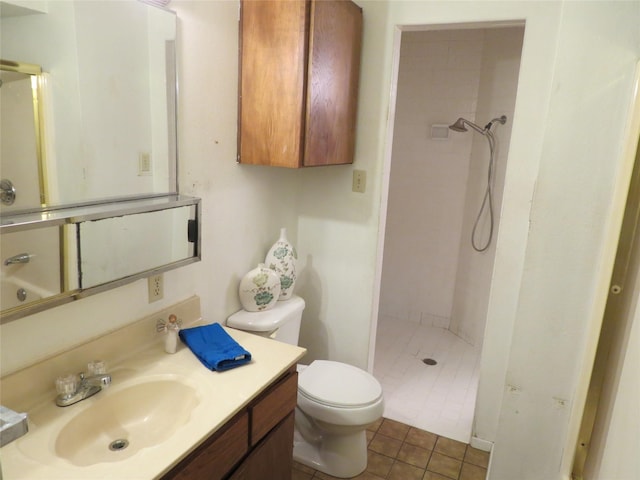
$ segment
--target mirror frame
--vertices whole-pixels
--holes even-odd
[[[131,282],[190,264],[201,260],[201,202],[199,198],[173,194],[161,196],[134,199],[105,203],[56,208],[18,214],[2,217],[0,228],[0,234],[22,231],[54,226],[72,225],[87,221],[151,212],[186,206],[195,206],[195,214],[196,230],[193,256],[84,289],[74,289],[0,312],[0,325],[32,314],[131,283]]]

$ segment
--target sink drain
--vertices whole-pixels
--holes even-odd
[[[119,439],[114,441],[109,444],[109,449],[112,451],[119,451],[125,449],[129,445],[129,441],[125,439]]]
[[[426,358],[422,360],[423,363],[427,365],[431,365],[432,366],[437,364],[437,361],[433,359],[429,358]]]

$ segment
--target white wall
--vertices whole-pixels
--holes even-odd
[[[389,191],[380,300],[380,315],[397,320],[411,321],[446,328],[450,325],[463,221],[473,133],[457,133],[447,129],[448,139],[431,138],[431,125],[450,125],[460,116],[475,121],[485,31],[480,29],[414,32],[404,32],[402,36]]]
[[[488,141],[480,135],[474,135],[466,194],[463,225],[450,326],[450,330],[473,345],[481,345],[486,322],[488,305],[502,205],[502,201],[512,127],[515,120],[514,112],[523,36],[523,27],[489,29],[485,31],[481,73],[480,77],[478,111],[476,116],[481,126],[497,116],[507,115],[506,125],[496,123],[492,129],[496,139],[494,157],[492,191],[494,218],[494,228],[493,237],[487,250],[481,253],[474,251],[470,246],[473,227],[485,196],[489,153]],[[475,244],[482,248],[489,237],[488,205],[486,205],[476,233]]]
[[[609,239],[618,231],[619,218],[612,217],[617,185],[621,166],[621,141],[629,107],[634,68],[640,51],[640,4],[616,2],[614,9],[609,2],[567,2],[563,7],[555,60],[555,71],[538,177],[531,210],[529,235],[507,375],[493,461],[497,469],[496,478],[520,476],[530,478],[567,473],[584,395],[584,376],[593,357],[592,342],[601,321],[614,251]],[[528,452],[517,448],[531,443],[531,434],[545,440]],[[532,427],[527,433],[521,428],[523,420]],[[548,459],[543,467],[540,458]],[[531,358],[543,360],[533,363]]]
[[[298,226],[298,251],[302,270],[297,291],[307,302],[301,329],[301,345],[308,349],[307,359],[324,358],[347,362],[362,368],[367,368],[372,315],[373,291],[382,177],[380,159],[384,146],[389,93],[384,72],[386,49],[388,3],[377,1],[357,1],[364,9],[364,33],[357,123],[355,160],[353,165],[307,169],[300,172],[299,195],[297,204]],[[367,177],[365,194],[351,192],[353,169],[365,170]]]

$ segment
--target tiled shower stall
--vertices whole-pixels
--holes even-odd
[[[383,385],[386,401],[385,416],[435,433],[466,442],[470,441],[483,336],[489,295],[509,143],[513,118],[524,29],[516,25],[497,28],[480,28],[403,31],[401,39],[394,127],[374,373]],[[461,116],[481,126],[504,113],[508,119],[505,125],[495,124],[492,129],[497,139],[492,187],[495,224],[492,243],[486,251],[479,253],[471,248],[471,232],[485,194],[490,153],[486,138],[470,129],[463,134],[446,128]],[[488,214],[485,208],[477,231],[482,244],[488,236]]]

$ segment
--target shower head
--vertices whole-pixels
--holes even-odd
[[[491,129],[494,122],[498,122],[504,125],[506,123],[507,117],[504,115],[493,119],[483,128],[472,122],[468,120],[461,117],[453,124],[449,126],[450,129],[457,132],[465,132],[469,130],[465,126],[468,126],[475,130],[479,133],[484,134]]]
[[[457,132],[464,132],[468,131],[464,124],[465,122],[466,121],[462,118],[458,118],[458,120],[453,124],[449,126],[449,130],[450,129]]]
[[[458,118],[458,120],[453,124],[449,126],[450,129],[459,132],[465,132],[469,130],[465,126],[468,126],[480,133],[484,133],[483,129],[474,123],[470,121],[463,118]]]

